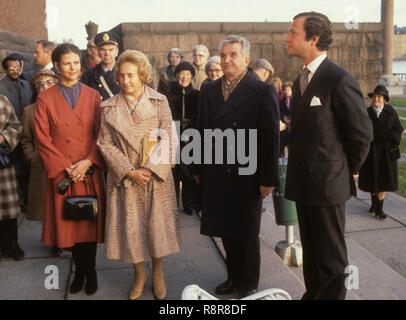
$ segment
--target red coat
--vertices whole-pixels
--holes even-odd
[[[101,99],[98,92],[82,84],[80,96],[74,109],[64,99],[57,86],[51,88],[38,95],[35,119],[35,127],[38,150],[43,160],[47,173],[46,199],[42,238],[43,244],[54,245],[62,248],[71,247],[78,242],[103,242],[104,232],[105,186],[103,171],[105,164],[96,146],[100,123],[100,105]],[[95,172],[92,177],[98,199],[99,217],[97,221],[69,221],[62,218],[64,200],[65,196],[58,193],[57,185],[65,176],[65,169],[83,159],[87,159],[95,164]],[[86,190],[83,183],[76,183],[73,194],[84,195]]]

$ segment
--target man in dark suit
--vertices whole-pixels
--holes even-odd
[[[94,41],[98,49],[101,60],[101,62],[93,68],[89,69],[82,74],[81,82],[98,91],[101,96],[103,101],[117,94],[121,91],[121,88],[115,80],[114,75],[115,60],[119,52],[118,44],[119,45],[117,36],[113,33],[109,32],[103,32],[95,35]]]
[[[260,273],[260,256],[259,235],[261,216],[262,199],[269,195],[279,182],[277,166],[279,147],[279,110],[276,98],[276,91],[273,86],[263,82],[247,71],[250,45],[245,38],[238,36],[228,36],[220,44],[221,65],[224,73],[223,77],[203,85],[201,89],[198,120],[198,126],[203,142],[203,164],[197,167],[196,178],[202,184],[202,213],[201,234],[220,237],[225,248],[228,279],[216,288],[216,294],[230,294],[235,292],[245,296],[257,291]],[[229,137],[212,137],[206,133],[212,129]],[[242,161],[241,154],[249,154],[249,161]],[[222,155],[224,162],[213,161]],[[220,147],[216,147],[219,140],[225,143]],[[229,160],[229,155],[238,161]]]
[[[303,72],[295,81],[293,87],[293,100],[291,126],[292,130],[289,146],[286,191],[286,198],[296,202],[300,233],[303,249],[303,267],[306,289],[303,299],[344,299],[346,294],[345,281],[345,270],[348,264],[347,250],[344,236],[345,226],[345,203],[356,191],[353,177],[359,170],[367,155],[372,136],[372,127],[367,115],[364,101],[359,85],[347,71],[333,63],[327,57],[327,51],[332,41],[331,23],[325,15],[313,12],[298,14],[292,22],[286,41],[289,55],[300,57],[304,64]]]

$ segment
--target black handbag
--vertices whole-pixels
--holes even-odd
[[[98,216],[98,207],[97,198],[94,187],[91,177],[88,178],[92,181],[90,189],[90,184],[86,177],[82,182],[85,183],[86,187],[89,186],[90,190],[86,195],[72,195],[73,187],[75,183],[70,186],[70,195],[65,197],[64,206],[64,211],[63,218],[66,220],[97,220]]]

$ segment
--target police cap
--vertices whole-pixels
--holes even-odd
[[[98,34],[94,37],[94,41],[96,45],[98,47],[102,45],[107,44],[119,45],[118,40],[118,38],[114,33],[110,32],[103,32]]]

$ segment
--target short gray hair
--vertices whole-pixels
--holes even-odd
[[[192,49],[192,58],[193,56],[194,55],[196,51],[201,51],[205,55],[206,59],[208,59],[210,55],[208,48],[204,45],[201,44],[197,45]]]
[[[265,59],[257,59],[255,62],[253,69],[259,69],[261,68],[269,71],[271,75],[271,77],[274,73],[274,69],[270,62]]]
[[[207,62],[205,66],[205,71],[207,75],[208,73],[208,69],[209,69],[211,65],[216,64],[220,65],[221,58],[218,56],[214,56],[210,57],[207,61]]]
[[[224,46],[224,45],[228,44],[239,43],[241,46],[242,53],[244,57],[249,57],[250,55],[250,42],[245,38],[241,36],[235,35],[228,35],[226,38],[221,41],[219,47],[219,51],[221,51]]]

